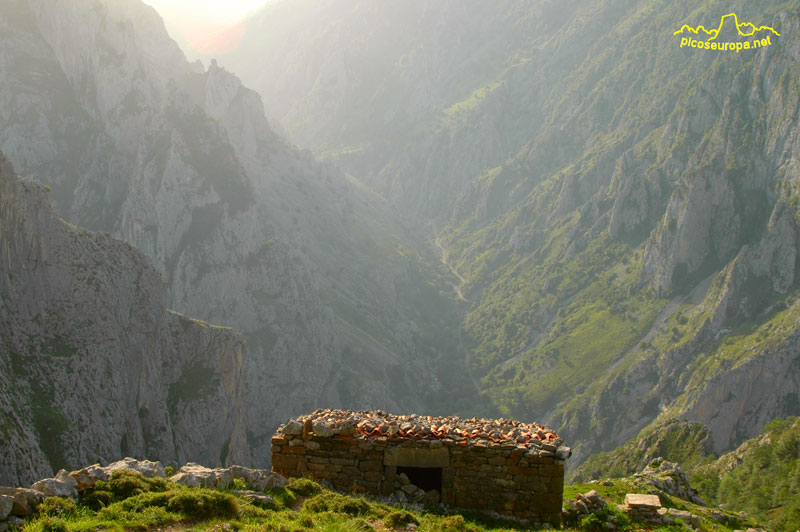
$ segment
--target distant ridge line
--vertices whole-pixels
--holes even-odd
[[[754,35],[757,31],[768,30],[777,36],[781,36],[774,28],[766,26],[757,27],[753,24],[748,22],[739,23],[737,13],[730,13],[721,17],[721,19],[718,28],[709,30],[701,25],[694,28],[688,25],[684,25],[672,35],[678,35],[682,33],[686,30],[697,35],[701,30],[708,35],[714,35],[706,40],[711,41],[717,38],[723,26],[725,19],[732,16],[736,25],[737,31],[740,36],[748,37]],[[748,33],[742,32],[742,28],[747,26],[751,27],[751,31]]]

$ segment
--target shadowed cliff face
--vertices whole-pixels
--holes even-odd
[[[5,157],[0,155],[0,363],[2,417],[0,484],[25,485],[62,467],[74,467],[93,462],[106,462],[125,455],[155,458],[171,464],[197,459],[216,464],[250,461],[244,423],[245,347],[242,335],[230,329],[211,326],[165,310],[166,288],[163,278],[141,252],[110,236],[74,227],[55,216],[43,186],[18,178]]]
[[[0,146],[21,172],[51,186],[55,210],[71,223],[108,232],[143,251],[167,280],[167,306],[188,315],[242,330],[249,347],[244,375],[247,383],[247,436],[256,462],[265,463],[270,434],[284,418],[322,406],[440,411],[472,392],[471,384],[448,385],[465,373],[458,338],[457,314],[436,257],[419,244],[382,199],[284,141],[272,131],[264,115],[261,98],[223,68],[188,63],[153,10],[136,0],[113,1],[86,0],[58,3],[12,0],[0,8]]]

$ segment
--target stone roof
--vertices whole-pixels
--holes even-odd
[[[462,446],[481,445],[485,446],[502,445],[554,452],[563,444],[563,440],[550,428],[533,423],[524,423],[512,420],[428,416],[420,415],[392,415],[379,410],[357,412],[348,410],[320,409],[311,414],[301,416],[289,420],[278,428],[276,435],[332,437],[363,439],[385,438],[390,441],[419,440],[439,440]]]

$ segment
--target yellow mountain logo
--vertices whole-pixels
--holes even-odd
[[[781,36],[774,28],[767,26],[757,26],[749,22],[739,22],[737,13],[730,13],[721,17],[719,24],[716,28],[708,29],[702,25],[695,27],[684,25],[672,35],[682,35],[680,47],[685,46],[698,49],[721,51],[733,51],[738,52],[772,45],[772,36]],[[751,40],[736,42],[719,42],[718,38],[726,22],[734,24],[739,37],[751,38]],[[733,31],[728,32],[733,36]]]

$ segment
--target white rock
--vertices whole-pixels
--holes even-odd
[[[562,446],[557,448],[556,452],[556,456],[560,459],[564,460],[568,459],[572,455],[572,451],[570,447]]]
[[[180,472],[170,478],[170,481],[183,485],[191,487],[204,487],[218,489],[226,489],[232,482],[234,477],[232,472],[228,469],[211,469],[192,462],[190,462],[181,468]]]
[[[138,460],[127,457],[119,461],[115,462],[104,468],[110,477],[114,471],[121,470],[127,470],[137,472],[141,474],[145,477],[151,478],[156,476],[165,477],[165,472],[163,466],[160,461]]]
[[[33,513],[38,505],[44,500],[45,496],[42,492],[33,489],[0,487],[0,495],[6,495],[14,498],[12,513],[15,516],[27,517]]]
[[[34,483],[31,487],[31,489],[41,492],[47,497],[56,497],[77,498],[77,490],[75,489],[76,481],[70,477],[66,477],[72,482],[67,482],[53,478],[44,479]]]
[[[298,436],[302,434],[302,424],[294,420],[287,422],[287,423],[283,429],[283,433],[289,435],[294,435]]]
[[[233,479],[240,479],[244,481],[251,487],[257,490],[263,490],[267,488],[279,487],[284,487],[289,481],[282,476],[265,469],[252,469],[241,466],[232,466],[224,470],[214,470],[218,472],[223,471],[228,471]]]

